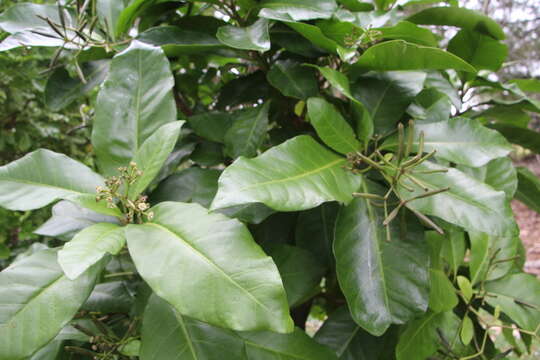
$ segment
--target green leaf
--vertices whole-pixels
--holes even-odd
[[[308,250],[314,254],[319,262],[323,263],[329,269],[335,260],[332,251],[332,246],[334,235],[335,223],[339,207],[337,203],[333,203],[325,203],[315,208],[300,213],[296,222],[295,239],[296,245],[300,247]]]
[[[116,36],[115,31],[117,24],[118,19],[120,15],[126,6],[126,0],[97,0],[95,5],[96,7],[96,12],[100,23],[103,28],[107,30],[107,35],[110,36],[113,41],[116,41]]]
[[[147,138],[137,151],[132,161],[136,164],[138,169],[142,171],[142,175],[138,177],[135,182],[129,185],[129,190],[128,195],[131,200],[136,199],[137,196],[143,192],[146,188],[158,174],[170,154],[173,150],[179,137],[181,128],[185,121],[175,121],[163,125]]]
[[[390,6],[394,4],[397,0],[374,0],[375,4],[376,4],[378,9],[381,10],[388,10]]]
[[[404,40],[410,43],[415,43],[421,45],[433,47],[438,47],[438,42],[437,37],[429,30],[418,26],[408,21],[401,21],[391,27],[383,27],[374,29],[375,31],[379,31],[382,38],[393,40],[398,40],[396,39]]]
[[[390,228],[392,240],[387,242],[383,224],[384,216],[382,209],[376,208],[366,199],[357,198],[341,210],[336,221],[334,248],[338,281],[345,296],[353,317],[358,324],[370,333],[376,336],[382,335],[392,323],[403,324],[426,311],[428,305],[429,291],[429,247],[424,241],[422,227],[413,218],[392,222]],[[384,190],[367,180],[362,186],[362,192],[368,193],[384,194]],[[402,228],[406,223],[406,230]]]
[[[341,72],[333,69],[329,67],[321,67],[314,65],[309,64],[305,64],[306,66],[310,66],[318,69],[325,79],[329,82],[331,86],[351,100],[355,102],[361,104],[357,99],[355,99],[351,93],[349,81],[347,77]]]
[[[534,79],[514,79],[509,81],[511,82],[509,83],[516,84],[519,88],[519,89],[525,92],[527,92],[540,93],[540,80]]]
[[[92,135],[92,142],[94,146],[99,166],[106,175],[114,175],[118,167],[127,165],[144,141],[160,127],[165,124],[176,120],[176,107],[171,90],[175,82],[169,67],[169,63],[162,50],[157,48],[134,40],[127,49],[113,58],[109,74],[100,91],[97,100],[95,117]]]
[[[134,303],[134,297],[132,296],[127,282],[123,281],[115,281],[111,282],[107,282],[96,285],[86,302],[83,305],[81,309],[92,312],[98,312],[103,314],[116,313],[129,313]]]
[[[462,322],[462,326],[460,334],[460,337],[463,344],[468,345],[469,345],[474,335],[474,326],[469,316],[465,315]]]
[[[448,161],[472,167],[481,167],[494,159],[504,157],[509,154],[512,150],[511,146],[501,134],[485,127],[475,120],[457,117],[453,118],[448,121],[424,124],[419,124],[414,127],[414,138],[413,149],[417,152],[419,135],[422,131],[424,134],[424,148],[427,153],[436,150],[437,157]],[[386,146],[397,147],[397,139],[394,137],[386,143]]]
[[[540,179],[533,173],[529,169],[522,167],[517,168],[518,174],[518,188],[516,194],[516,199],[522,202],[530,208],[540,214]]]
[[[429,312],[421,318],[410,322],[405,326],[404,331],[400,334],[400,338],[396,350],[396,356],[397,360],[424,360],[436,353],[442,341],[439,334],[443,335],[447,343],[450,344],[457,334],[460,326],[460,320],[452,311],[437,313]]]
[[[374,124],[376,133],[380,134],[384,134],[394,130],[397,123],[401,118],[415,98],[422,90],[426,78],[426,74],[422,72],[389,72],[385,73],[372,74],[358,78],[352,85],[352,90],[353,96],[361,102],[368,110]]]
[[[128,31],[137,17],[143,12],[159,0],[132,0],[126,8],[122,10],[117,19],[115,30],[115,35],[118,37]]]
[[[148,29],[137,36],[137,40],[156,46],[160,46],[167,56],[172,56],[177,57],[182,55],[202,53],[224,48],[223,44],[219,42],[215,36],[202,32],[182,29],[176,26],[159,26]]]
[[[477,119],[483,122],[494,122],[501,123],[505,124],[512,125],[522,128],[527,128],[531,120],[530,115],[525,111],[521,105],[502,105],[496,104],[491,106],[484,111],[474,114],[475,119]]]
[[[224,138],[225,144],[225,152],[234,159],[240,156],[253,157],[257,155],[257,151],[262,144],[267,131],[269,122],[268,118],[268,114],[270,106],[270,102],[266,102],[264,105],[238,111],[233,114],[234,118],[232,125],[227,131]]]
[[[225,112],[207,112],[205,113],[192,116],[187,120],[190,126],[196,134],[203,137],[208,140],[221,143],[224,143],[227,130],[231,127],[233,120],[232,114]]]
[[[261,5],[262,8],[258,15],[259,17],[276,20],[290,22],[323,18],[325,19],[330,18],[337,9],[337,5],[334,0],[292,0],[285,2],[278,0],[264,0]]]
[[[251,105],[259,102],[259,100],[268,98],[270,93],[271,87],[266,80],[265,74],[261,71],[257,71],[248,75],[236,78],[225,84],[221,89],[216,108],[223,110],[228,106],[233,107],[236,105],[249,103]]]
[[[408,202],[407,207],[428,215],[433,215],[441,218],[446,221],[462,227],[470,231],[480,231],[496,236],[511,236],[517,233],[518,229],[513,217],[511,209],[504,192],[499,192],[456,169],[451,168],[445,173],[423,174],[414,174],[415,178],[422,183],[430,190],[435,190],[449,187],[449,190],[435,195],[418,199]],[[408,179],[403,182],[408,186],[414,188],[414,193],[400,188],[398,192],[403,200],[410,199],[425,192],[417,185]],[[418,165],[415,169],[419,171],[427,171],[445,169],[442,167],[428,161]]]
[[[436,70],[452,69],[476,73],[476,69],[465,61],[450,53],[435,47],[428,47],[414,44],[401,40],[392,40],[372,46],[364,52],[353,66],[360,70],[390,71],[399,70],[423,70],[427,69]]]
[[[318,95],[318,85],[316,75],[314,71],[290,60],[281,60],[274,63],[267,75],[268,82],[274,87],[280,91],[283,95],[303,100]]]
[[[150,299],[144,315],[142,333],[141,360],[157,359],[162,360],[172,360],[180,358],[188,360],[213,359],[258,360],[264,359],[273,360],[335,360],[336,358],[329,349],[315,342],[301,330],[286,335],[269,332],[236,332],[212,326],[196,320],[183,316],[161,299],[154,295]]]
[[[321,328],[317,332],[315,336],[316,341],[333,349],[338,356],[340,360],[373,360],[386,359],[393,349],[395,345],[396,332],[391,329],[380,337],[376,337],[365,331],[354,322],[346,306],[343,306],[332,312]]]
[[[150,199],[152,203],[157,203],[165,201],[190,202],[197,203],[205,207],[209,207],[217,191],[219,177],[221,172],[213,169],[205,169],[197,167],[192,167],[174,174],[165,179],[151,194]]]
[[[364,12],[374,10],[374,8],[373,4],[367,2],[363,2],[360,0],[338,0],[339,4],[340,3],[349,10],[355,12]]]
[[[459,301],[454,288],[451,282],[442,270],[434,269],[430,269],[430,284],[429,307],[433,312],[437,313],[451,310],[457,306]]]
[[[499,123],[495,123],[488,126],[498,131],[507,138],[508,141],[514,144],[516,144],[528,149],[540,155],[540,137],[538,132],[533,130],[529,130],[529,129],[511,125]]]
[[[454,26],[465,29],[476,31],[498,40],[503,40],[505,37],[504,33],[500,26],[492,19],[480,13],[461,7],[435,7],[426,9],[409,17],[407,20],[416,24],[429,25],[439,25]]]
[[[458,56],[479,70],[484,69],[495,71],[499,70],[508,54],[508,47],[504,44],[493,38],[475,31],[463,29],[456,34],[450,41],[448,45],[448,51]]]
[[[343,61],[347,61],[356,55],[356,51],[353,49],[343,47],[336,41],[325,35],[319,27],[305,23],[295,22],[287,22],[286,25],[293,29],[307,39],[317,47],[326,51],[332,54],[338,55]]]
[[[259,202],[279,211],[288,211],[307,210],[327,201],[336,201],[347,203],[352,199],[352,193],[360,186],[361,178],[343,169],[347,160],[327,150],[308,136],[298,136],[272,148],[254,159],[248,159],[241,157],[225,169],[219,180],[219,190],[212,204],[212,210],[236,205]]]
[[[53,22],[59,24],[60,22],[58,7],[55,5],[45,5],[29,3],[20,3],[12,6],[1,14],[0,15],[0,28],[5,31],[12,34],[24,31],[25,30],[35,28],[45,28],[49,26],[46,21],[38,17],[39,16],[48,18]],[[71,19],[66,15],[69,24]]]
[[[6,51],[23,46],[28,47],[64,47],[67,49],[77,49],[77,46],[70,44],[65,44],[64,40],[60,38],[49,28],[26,30],[7,37],[0,44],[0,52]],[[38,30],[39,34],[34,32]]]
[[[409,106],[407,113],[414,118],[416,124],[434,123],[443,121],[445,122],[449,120],[452,110],[452,102],[448,95],[434,88],[426,88],[419,93],[415,99],[414,103]]]
[[[45,103],[51,110],[56,112],[66,107],[79,98],[87,94],[103,81],[108,73],[110,61],[106,60],[99,60],[101,61],[89,62],[82,64],[82,70],[85,77],[86,83],[83,83],[80,78],[71,78],[68,72],[63,68],[56,70],[49,78],[45,90]]]
[[[261,18],[252,25],[247,27],[241,28],[229,25],[219,28],[216,35],[220,42],[228,46],[233,48],[263,52],[270,50],[271,46],[269,32],[269,22],[267,19]]]
[[[103,267],[102,263],[93,266],[75,281],[66,278],[57,262],[57,254],[55,250],[44,250],[23,259],[13,264],[0,273],[0,305],[2,312],[0,319],[0,358],[5,359],[22,359],[30,356],[53,339],[72,318],[89,295],[99,274]]]
[[[273,244],[266,248],[267,252],[273,259],[280,273],[287,296],[289,306],[293,307],[300,304],[308,298],[314,295],[314,290],[318,290],[321,279],[324,274],[325,270],[313,255],[309,251],[293,246],[282,244]]]
[[[116,224],[106,223],[99,223],[86,228],[80,232],[58,252],[58,262],[66,275],[69,279],[74,280],[77,278],[89,268],[103,258],[108,253],[112,255],[118,254],[125,244],[124,229]]]
[[[510,157],[504,157],[502,158],[494,159],[482,167],[476,168],[462,166],[458,166],[459,170],[485,183],[494,189],[500,191],[504,191],[508,199],[512,199],[513,198],[518,186],[518,179],[517,172]]]
[[[96,186],[104,186],[103,178],[84,165],[64,155],[43,149],[29,153],[22,158],[4,166],[0,167],[0,205],[11,210],[30,210],[40,208],[49,204],[58,199],[68,199],[84,194],[95,194]]]
[[[345,154],[358,151],[362,145],[356,140],[354,131],[335,107],[322,98],[310,98],[307,102],[308,113],[310,122],[312,124],[320,138],[324,141],[324,143],[336,151]]]
[[[473,290],[471,282],[465,277],[460,275],[456,277],[458,285],[458,286],[462,294],[467,302],[469,302],[473,296],[474,293]]]
[[[509,275],[500,279],[486,283],[485,288],[489,295],[484,299],[493,307],[500,306],[501,310],[513,320],[522,329],[534,332],[539,333],[540,315],[540,300],[538,296],[540,292],[540,283],[536,277],[532,275],[523,273]]]
[[[462,230],[456,227],[452,226],[446,226],[440,253],[441,257],[446,260],[453,274],[454,279],[456,277],[460,266],[463,264],[465,256],[466,251],[465,234]]]
[[[220,326],[238,330],[269,329],[279,332],[291,332],[293,324],[289,316],[284,289],[276,266],[254,241],[246,227],[236,220],[231,220],[220,214],[209,214],[207,210],[196,204],[166,202],[153,207],[154,218],[153,222],[140,225],[128,225],[126,232],[129,251],[141,276],[159,296],[171,303],[181,313]],[[213,301],[219,293],[220,302]],[[224,241],[228,246],[223,247]]]

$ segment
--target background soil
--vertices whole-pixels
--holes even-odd
[[[540,215],[517,200],[513,200],[512,205],[520,231],[520,237],[524,244],[527,251],[527,255],[525,267],[525,271],[540,277]],[[533,156],[521,161],[515,163],[518,165],[527,167],[538,176],[540,176],[540,156]]]

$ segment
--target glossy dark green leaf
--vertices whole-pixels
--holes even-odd
[[[107,254],[117,255],[125,245],[124,229],[118,225],[109,223],[99,223],[86,228],[80,232],[58,252],[58,262],[67,277],[72,280],[75,280],[89,268],[100,260]]]
[[[128,192],[128,197],[133,200],[146,189],[146,188],[158,174],[170,154],[173,150],[180,134],[180,130],[185,121],[175,121],[163,125],[147,138],[137,151],[132,160],[136,165],[138,170],[142,171],[142,175],[138,177],[133,183],[129,185]]]
[[[461,109],[462,105],[461,98],[457,90],[448,79],[448,75],[442,73],[438,71],[430,71],[427,75],[425,82],[425,88],[433,88],[442,93],[447,95],[451,99],[452,103],[456,108]]]
[[[436,47],[438,46],[438,41],[436,35],[429,30],[418,26],[408,21],[401,21],[394,26],[388,27],[376,28],[375,30],[381,33],[382,38],[393,40],[401,39],[410,43],[414,43],[425,46]]]
[[[431,196],[418,199],[408,202],[407,206],[427,215],[432,215],[471,231],[480,231],[496,236],[512,236],[517,233],[518,229],[513,217],[511,208],[504,192],[498,191],[454,168],[449,168],[447,173],[421,174],[414,174],[415,178],[422,183],[430,190],[434,190],[449,187],[448,191]],[[403,200],[410,199],[425,192],[419,186],[408,180],[403,180],[406,185],[413,188],[413,192],[403,189],[397,190]],[[438,170],[444,168],[436,164],[428,161],[416,167],[416,170]]]
[[[89,295],[104,264],[97,264],[88,270],[75,281],[66,278],[56,260],[57,256],[56,251],[51,249],[38,252],[13,264],[0,273],[0,306],[3,310],[0,316],[0,358],[5,359],[22,359],[30,356],[53,339],[72,318]]]
[[[221,43],[233,48],[263,52],[270,50],[269,22],[267,19],[261,18],[250,26],[242,28],[231,26],[230,25],[219,28],[216,36]]]
[[[266,80],[265,74],[261,71],[257,71],[246,76],[243,76],[230,81],[222,87],[218,98],[217,109],[224,109],[228,106],[233,106],[247,103],[252,104],[258,103],[259,100],[267,98],[270,92],[271,87]]]
[[[366,2],[359,0],[339,0],[337,1],[349,10],[355,12],[361,12],[374,10],[374,6],[373,4],[366,1]]]
[[[484,233],[470,232],[469,237],[471,245],[471,249],[469,265],[470,270],[471,282],[474,285],[479,282],[486,280],[495,280],[506,275],[514,268],[520,269],[518,257],[520,256],[520,240],[518,236],[500,237],[490,236]]]
[[[199,114],[192,116],[188,119],[188,123],[196,134],[203,137],[208,140],[221,143],[224,143],[227,130],[231,127],[233,119],[231,113],[221,112],[206,112],[208,113]]]
[[[458,305],[458,298],[455,292],[455,290],[451,282],[443,271],[436,269],[430,269],[430,284],[429,307],[433,312],[437,313],[451,310]]]
[[[213,166],[217,166],[225,162],[224,150],[224,146],[218,143],[207,141],[200,141],[196,146],[195,150],[191,154],[189,159],[199,165],[209,167]]]
[[[253,157],[257,155],[257,151],[262,144],[268,129],[269,120],[268,119],[268,114],[270,106],[270,101],[263,105],[248,109],[241,110],[233,114],[234,120],[231,126],[227,131],[224,138],[225,146],[225,151],[230,157],[235,158],[240,156]]]
[[[366,70],[385,71],[408,70],[436,70],[451,69],[475,73],[476,69],[465,61],[450,53],[434,47],[428,47],[414,44],[401,40],[392,40],[375,45],[367,49],[360,57],[354,65],[357,69]]]
[[[360,103],[353,96],[351,93],[349,81],[347,77],[343,73],[333,69],[329,67],[321,67],[309,64],[305,64],[308,66],[311,66],[319,70],[324,77],[330,84],[331,86],[351,100],[355,102]]]
[[[213,209],[223,208],[243,204],[259,202],[279,211],[290,211],[310,209],[326,201],[338,201],[346,203],[352,199],[352,193],[360,186],[361,178],[343,169],[346,159],[327,150],[308,136],[298,136],[269,150],[261,155],[253,159],[239,158],[222,173],[219,182],[219,189],[212,205]]]
[[[134,301],[134,299],[129,290],[127,283],[123,281],[115,281],[111,282],[107,282],[96,285],[86,302],[83,304],[82,309],[93,312],[99,312],[103,314],[114,313],[129,313]]]
[[[392,323],[403,324],[426,311],[429,297],[429,248],[424,240],[422,227],[412,218],[397,219],[391,226],[392,241],[387,241],[383,224],[384,216],[382,209],[374,207],[368,200],[357,198],[339,212],[336,224],[334,247],[337,274],[340,286],[344,293],[353,317],[358,324],[370,333],[376,336],[382,335]],[[362,193],[380,193],[384,195],[384,191],[371,182],[365,181],[361,188]],[[406,232],[402,226],[406,226]]]
[[[518,177],[517,172],[510,157],[504,157],[493,160],[481,167],[475,168],[472,167],[458,166],[458,169],[471,176],[485,183],[498,191],[504,191],[508,199],[512,199],[513,198],[518,186]]]
[[[71,199],[86,194],[95,194],[97,186],[104,186],[103,178],[84,165],[64,155],[44,149],[40,149],[28,154],[22,158],[0,168],[0,205],[11,210],[30,210],[39,208],[59,199]]]
[[[314,25],[297,22],[288,22],[286,25],[293,29],[307,39],[317,47],[331,53],[339,56],[342,60],[347,61],[356,55],[356,50],[344,47],[335,40],[330,38],[324,34],[320,28]]]
[[[63,67],[55,71],[48,80],[45,90],[45,102],[50,109],[54,111],[58,111],[69,105],[74,101],[90,92],[105,79],[109,69],[109,60],[99,60],[101,61],[89,62],[82,64],[82,70],[85,77],[86,83],[83,83],[80,78],[72,78]]]
[[[530,115],[519,105],[502,105],[496,104],[491,106],[484,111],[482,111],[474,116],[481,121],[485,121],[494,122],[511,125],[523,128],[527,128],[531,120]]]
[[[409,106],[407,113],[415,120],[416,124],[425,123],[433,123],[445,121],[448,121],[452,112],[452,103],[448,95],[434,88],[429,88],[422,90],[415,99],[414,103]]]
[[[308,250],[316,256],[317,261],[329,267],[333,264],[334,260],[332,249],[332,245],[334,236],[335,223],[339,207],[337,203],[325,203],[316,208],[305,211],[300,213],[296,224],[295,237],[295,241],[296,245]]]
[[[273,259],[280,273],[286,293],[289,305],[293,307],[300,304],[308,298],[318,292],[318,287],[324,274],[324,269],[316,259],[313,254],[306,250],[293,246],[283,244],[279,245],[273,245],[264,248]]]
[[[112,61],[109,74],[99,93],[96,106],[96,115],[93,126],[92,141],[96,154],[99,166],[106,175],[116,175],[117,167],[126,165],[133,157],[144,141],[162,125],[176,120],[176,107],[171,90],[174,84],[174,80],[166,57],[161,49],[134,40],[129,48],[115,56]]]
[[[126,8],[121,11],[117,18],[115,30],[116,37],[128,32],[128,31],[137,17],[144,11],[159,0],[132,0]]]
[[[452,311],[437,313],[429,312],[421,318],[408,323],[401,335],[396,350],[396,356],[397,360],[424,360],[436,353],[437,349],[442,346],[443,340],[439,337],[444,335],[444,341],[449,344],[456,343],[452,341],[458,333],[460,326],[460,320]]]
[[[528,149],[536,153],[540,153],[540,136],[538,132],[533,130],[516,126],[505,124],[499,123],[495,123],[488,126],[498,131],[507,138],[508,141],[514,144],[516,144]]]
[[[456,278],[459,268],[464,262],[466,252],[465,233],[460,228],[453,226],[446,226],[445,233],[442,237],[442,244],[440,252],[441,258],[447,261],[450,270],[453,275],[453,278]]]
[[[515,198],[522,202],[530,208],[540,214],[540,179],[533,173],[529,169],[522,167],[517,168],[518,174],[518,186]]]
[[[534,79],[512,79],[514,80],[510,80],[510,83],[516,84],[521,90],[525,92],[540,93],[540,80]]]
[[[168,56],[179,56],[189,54],[195,54],[220,49],[224,47],[222,43],[219,42],[215,36],[208,34],[204,32],[187,30],[174,26],[159,26],[147,30],[141,33],[137,38],[140,41],[156,46],[160,46]]]
[[[259,224],[261,223],[270,216],[275,213],[275,211],[264,205],[260,203],[253,203],[247,204],[234,206],[217,210],[215,211],[224,215],[230,218],[234,218],[246,223],[255,224]]]
[[[356,47],[355,40],[363,34],[364,34],[364,29],[357,25],[351,22],[343,21],[333,18],[331,19],[320,20],[316,22],[316,26],[320,29],[325,36],[331,39],[336,42],[340,45],[344,47]]]
[[[212,214],[197,204],[165,202],[152,208],[154,215],[153,222],[140,225],[128,225],[126,233],[130,253],[140,274],[158,295],[168,301],[181,313],[220,326],[238,330],[259,329],[271,329],[278,332],[290,332],[292,328],[292,321],[289,316],[284,289],[276,266],[254,241],[246,227],[236,220],[231,220],[220,214]],[[214,301],[219,294],[220,302]]]
[[[346,154],[358,151],[361,147],[360,143],[356,139],[354,131],[341,114],[334,106],[322,98],[310,98],[307,102],[307,106],[310,123],[313,125],[318,135],[324,142],[327,145],[339,153]]]
[[[495,71],[499,70],[508,54],[508,47],[504,44],[493,38],[475,31],[463,29],[454,36],[450,41],[448,45],[448,51],[458,56],[479,70],[484,69]]]
[[[419,72],[389,72],[387,73],[374,74],[359,78],[352,85],[352,92],[354,97],[364,104],[372,118],[375,129],[375,133],[383,134],[394,130],[397,122],[399,121],[409,106],[422,89],[426,78],[426,74]]]
[[[179,358],[193,360],[217,360],[224,359],[247,360],[335,360],[336,358],[329,349],[315,342],[300,329],[290,334],[278,334],[270,332],[235,332],[217,327],[183,316],[177,312],[163,300],[154,295],[150,300],[144,316],[142,334],[141,360],[171,360]]]
[[[393,356],[392,351],[395,346],[396,332],[391,329],[380,337],[376,337],[365,331],[354,322],[346,306],[344,306],[331,313],[329,317],[315,335],[315,340],[322,344],[327,346],[335,351],[340,360],[380,360],[387,359],[387,356]]]
[[[415,139],[413,146],[416,152],[418,148],[419,133],[424,132],[424,148],[427,153],[436,150],[436,157],[455,163],[473,167],[479,167],[484,165],[494,159],[504,157],[512,151],[512,147],[501,134],[485,127],[475,120],[457,117],[447,121],[423,124],[419,124],[414,127]],[[387,146],[397,147],[397,140],[395,137],[387,142]]]
[[[259,13],[259,17],[289,22],[292,21],[296,21],[309,20],[323,18],[330,18],[337,8],[337,3],[333,0],[293,0],[285,2],[278,0],[264,0],[261,5],[262,9]]]
[[[217,191],[218,179],[221,171],[212,169],[205,169],[197,167],[192,167],[173,174],[160,183],[158,187],[151,194],[150,199],[152,203],[157,203],[166,201],[189,202],[197,203],[205,207],[209,207]]]
[[[398,0],[374,0],[374,2],[379,10],[387,10]]]
[[[277,45],[294,54],[309,58],[316,58],[324,55],[324,51],[316,47],[307,39],[286,25],[277,23],[272,28],[270,34],[272,44]]]
[[[426,9],[409,17],[407,20],[416,24],[431,25],[441,25],[454,26],[469,30],[473,30],[490,36],[495,39],[500,40],[505,38],[504,32],[496,22],[487,16],[469,9],[458,7],[436,7]]]
[[[288,60],[274,62],[267,76],[268,82],[274,87],[278,89],[283,95],[303,100],[318,95],[318,85],[315,71],[307,67],[302,66],[298,63]]]
[[[540,314],[540,300],[538,296],[540,292],[540,282],[535,276],[523,273],[509,275],[500,279],[486,283],[485,288],[489,296],[486,297],[486,301],[493,307],[500,306],[501,310],[513,320],[522,329],[534,332],[539,334]]]

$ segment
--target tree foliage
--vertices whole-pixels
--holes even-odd
[[[26,61],[16,54],[31,54],[30,66],[47,72],[44,94],[35,107],[18,107],[15,118],[30,110],[29,119],[40,119],[41,103],[48,107],[43,124],[34,124],[38,131],[49,123],[52,112],[63,112],[67,125],[74,121],[83,146],[71,151],[42,142],[38,151],[12,143],[24,154],[0,167],[0,206],[11,211],[29,211],[52,205],[52,217],[34,232],[55,240],[49,246],[39,243],[14,257],[0,275],[0,358],[8,360],[31,359],[356,359],[495,359],[528,354],[540,332],[540,282],[523,271],[524,253],[509,201],[520,198],[536,211],[540,205],[540,179],[522,169],[515,169],[508,156],[515,144],[540,153],[539,134],[528,128],[531,113],[540,113],[540,103],[530,96],[536,80],[496,81],[490,74],[501,69],[508,53],[503,29],[489,16],[458,6],[456,1],[322,0],[259,1],[99,0],[15,3],[0,14],[0,28],[7,33],[0,45],[1,55],[17,67]],[[435,29],[449,26],[458,29],[451,39],[440,39]],[[58,129],[61,145],[72,144],[70,127]],[[323,326],[314,334],[306,325],[316,314]],[[471,90],[488,98],[479,105],[467,100]],[[31,131],[8,128],[11,132],[31,137]],[[21,105],[6,99],[6,107]]]

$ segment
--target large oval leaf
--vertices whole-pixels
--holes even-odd
[[[0,28],[9,33],[17,33],[31,28],[48,27],[48,25],[46,21],[42,19],[43,17],[49,18],[53,22],[59,24],[60,22],[58,7],[55,5],[46,5],[27,3],[19,3],[11,7],[0,15]]]
[[[298,136],[276,147],[253,159],[239,158],[222,173],[219,182],[219,189],[212,205],[213,209],[222,208],[247,203],[260,202],[276,210],[283,211],[290,211],[310,209],[326,201],[331,201],[335,200],[347,203],[352,199],[352,194],[360,184],[361,178],[343,169],[347,160],[327,150],[308,136]]]
[[[491,37],[478,32],[463,29],[451,39],[448,45],[448,51],[458,56],[473,66],[477,69],[486,69],[494,71],[499,70],[508,54],[508,46]]]
[[[154,295],[150,299],[144,315],[142,333],[141,360],[175,360],[179,358],[189,360],[219,360],[224,359],[247,360],[337,360],[331,350],[315,342],[300,329],[290,334],[278,334],[271,332],[235,332],[217,327],[183,316],[177,312],[166,302]]]
[[[385,230],[383,225],[384,215],[382,209],[374,207],[368,200],[357,198],[339,212],[336,224],[334,247],[338,280],[346,298],[353,317],[358,324],[375,336],[379,336],[385,332],[392,323],[402,324],[427,310],[429,298],[429,249],[423,238],[423,229],[413,217],[405,219],[406,225],[397,220],[391,223],[391,241],[386,241]],[[361,188],[366,193],[380,193],[381,189],[373,183],[365,181]],[[400,226],[406,226],[407,230],[403,230]]]
[[[447,121],[423,124],[417,124],[414,128],[414,137],[413,148],[415,152],[418,148],[418,141],[420,133],[424,132],[424,148],[427,153],[436,150],[436,156],[442,159],[459,164],[474,167],[481,167],[494,159],[503,157],[507,155],[512,151],[512,147],[504,137],[496,131],[485,127],[475,120],[464,118],[454,118]],[[383,146],[388,146],[397,147],[397,138],[394,137]]]
[[[233,158],[241,156],[252,157],[257,155],[257,150],[261,145],[267,132],[269,123],[268,114],[270,106],[270,101],[265,104],[254,108],[241,110],[234,113],[234,121],[231,127],[226,131],[224,139],[226,153]]]
[[[97,264],[88,270],[75,281],[67,279],[57,262],[57,250],[44,250],[18,261],[0,273],[0,339],[0,359],[21,359],[29,357],[55,337],[60,331],[72,318],[90,294],[96,279],[103,267],[103,263]]]
[[[441,25],[454,26],[470,30],[477,31],[490,36],[498,40],[501,40],[505,38],[504,32],[496,22],[487,16],[469,9],[458,7],[436,7],[426,9],[409,17],[407,20],[416,24],[431,25]]]
[[[308,115],[311,122],[320,138],[330,147],[339,153],[346,154],[360,150],[360,145],[351,126],[346,121],[338,110],[331,104],[322,98],[310,98],[307,103]]]
[[[176,107],[171,90],[174,84],[174,80],[169,67],[169,63],[161,49],[134,40],[129,48],[114,57],[112,61],[108,77],[98,95],[92,138],[99,166],[106,175],[115,174],[117,167],[124,166],[130,161],[144,141],[161,126],[166,123],[176,120]]]
[[[496,191],[492,188],[456,169],[451,168],[445,173],[426,174],[418,173],[412,175],[429,190],[441,189],[449,187],[448,191],[431,196],[417,199],[410,202],[406,205],[422,213],[439,217],[449,222],[467,229],[486,233],[496,236],[512,236],[519,231],[516,224],[508,201],[503,191]],[[406,185],[413,188],[413,193],[400,187],[398,191],[403,200],[410,199],[425,192],[418,185],[409,180],[403,180]],[[414,168],[418,171],[425,171],[440,170],[445,168],[431,162],[425,162]]]
[[[75,236],[72,240],[64,245],[63,249],[58,252],[58,262],[68,278],[73,280],[77,278],[91,266],[97,262],[108,253],[114,255],[118,254],[125,244],[124,229],[118,225],[109,223],[98,223],[83,230]]]
[[[263,52],[270,50],[271,45],[268,27],[270,22],[266,19],[261,18],[252,25],[244,28],[235,27],[230,25],[219,28],[216,35],[220,42],[233,48],[258,51]]]
[[[312,96],[317,96],[318,92],[318,85],[316,75],[314,71],[293,61],[285,60],[274,63],[267,75],[268,82],[286,96],[304,100]]]
[[[168,56],[178,56],[188,54],[194,54],[223,48],[225,46],[213,36],[204,32],[185,30],[176,26],[158,26],[147,30],[141,33],[136,39],[140,41],[157,46],[161,46]]]
[[[261,5],[262,9],[259,13],[259,17],[284,21],[294,21],[309,20],[321,18],[330,18],[337,9],[337,3],[333,0],[290,0],[286,2],[278,0],[266,0]]]
[[[452,69],[475,73],[476,69],[472,66],[460,58],[452,54],[438,48],[418,45],[399,40],[393,40],[374,45],[366,50],[354,65],[355,68],[366,70],[384,71],[403,70],[423,70],[428,69],[435,70]]]
[[[0,205],[11,210],[30,210],[39,208],[59,199],[75,198],[85,194],[95,194],[97,186],[104,186],[103,178],[84,165],[64,155],[44,149],[40,149],[28,154],[20,159],[4,166],[0,167]]]
[[[196,204],[165,202],[153,208],[154,222],[141,225],[128,225],[126,232],[129,250],[139,272],[157,294],[168,301],[181,313],[220,326],[238,330],[269,329],[279,332],[288,332],[292,330],[292,321],[289,316],[285,292],[276,266],[254,241],[246,227],[236,220],[231,220],[220,214],[209,214],[207,210]]]

